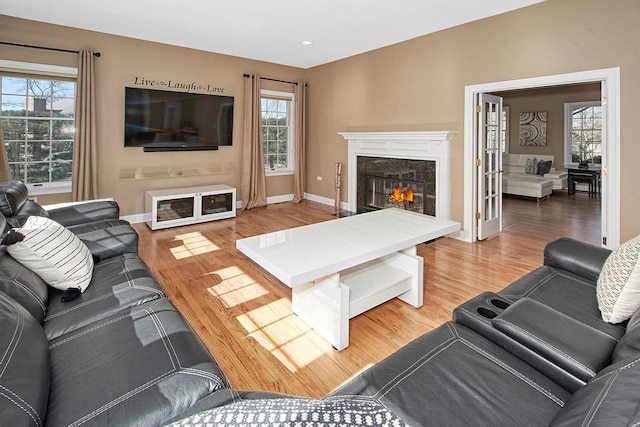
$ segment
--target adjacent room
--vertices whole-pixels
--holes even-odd
[[[12,425],[418,426],[435,425],[634,425],[639,423],[640,337],[640,206],[638,195],[640,149],[632,116],[640,99],[639,2],[619,0],[605,6],[595,0],[460,0],[417,2],[211,2],[192,0],[175,5],[148,1],[90,3],[23,1],[0,4],[0,323],[0,419]]]

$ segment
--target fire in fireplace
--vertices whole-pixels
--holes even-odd
[[[435,216],[435,162],[422,160],[369,157],[358,157],[358,208],[357,212],[364,212],[391,207],[398,207],[416,212]]]

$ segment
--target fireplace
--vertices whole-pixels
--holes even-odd
[[[435,162],[426,160],[399,159],[359,156],[357,162],[356,212],[360,213],[394,206],[424,214],[435,216],[435,189],[436,185]],[[393,197],[395,191],[399,191],[403,198]],[[411,201],[406,198],[407,191],[411,193]]]
[[[348,196],[347,209],[351,212],[364,212],[368,210],[395,206],[449,220],[450,192],[450,143],[454,133],[447,131],[422,131],[420,132],[374,132],[340,133],[349,142],[348,167]],[[414,195],[414,203],[396,203],[389,200],[389,196],[398,185],[405,191],[410,188]]]

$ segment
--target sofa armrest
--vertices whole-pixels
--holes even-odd
[[[119,219],[119,206],[113,199],[101,199],[81,202],[66,203],[55,205],[44,206],[50,218],[59,223],[65,226],[69,226],[109,219]]]
[[[100,261],[109,258],[127,253],[131,253],[138,254],[138,249],[139,237],[136,231],[128,224],[114,224],[109,227],[92,230],[77,234],[78,238],[84,242],[93,256],[95,261]]]
[[[513,304],[492,320],[492,324],[495,328],[532,351],[544,357],[567,372],[586,382],[611,363],[611,355],[617,343],[615,339],[541,303],[527,298],[523,298]]]
[[[563,237],[550,242],[545,248],[544,253],[544,265],[551,267],[560,268],[594,281],[598,279],[600,272],[605,261],[611,252],[610,250],[569,238]]]

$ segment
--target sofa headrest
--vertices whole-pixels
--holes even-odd
[[[28,196],[28,189],[23,182],[17,180],[13,180],[0,184],[0,212],[7,218],[13,218],[26,201]]]
[[[21,305],[41,324],[44,322],[48,304],[49,291],[48,286],[37,274],[25,267],[9,255],[4,247],[0,247],[0,292],[5,294]]]

